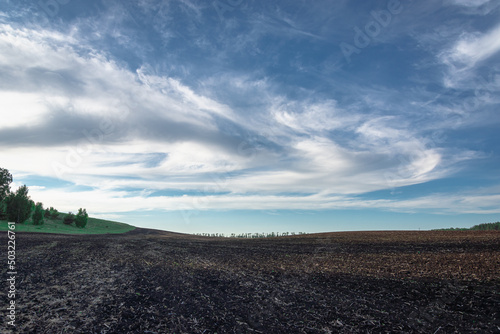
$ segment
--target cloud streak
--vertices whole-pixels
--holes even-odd
[[[449,51],[445,52],[442,56],[443,62],[460,70],[467,70],[473,68],[476,64],[493,56],[500,51],[500,24],[484,34],[464,34]]]

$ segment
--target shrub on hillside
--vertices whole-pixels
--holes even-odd
[[[51,219],[56,220],[54,219],[58,219],[59,214],[58,210],[53,208],[54,207],[50,207],[50,215]]]
[[[88,219],[88,215],[85,209],[80,208],[76,216],[75,221],[75,225],[80,228],[84,228],[86,226]]]
[[[63,223],[67,225],[71,225],[74,221],[75,219],[75,215],[72,213],[70,212],[64,217],[63,222]]]

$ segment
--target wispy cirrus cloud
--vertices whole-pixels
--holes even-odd
[[[496,26],[491,30],[483,34],[463,34],[451,49],[444,52],[441,56],[444,63],[459,71],[469,70],[478,63],[492,57],[500,51],[500,26]]]
[[[4,130],[2,139],[11,145],[72,145],[85,138],[85,133],[99,128],[102,119],[99,115],[105,114],[111,129],[99,145],[110,151],[124,152],[124,145],[115,143],[121,141],[131,144],[142,142],[131,154],[151,151],[152,143],[169,156],[161,167],[170,172],[202,173],[215,171],[217,165],[244,170],[248,168],[268,168],[274,166],[268,176],[263,172],[234,181],[235,189],[224,189],[240,193],[268,189],[272,192],[290,191],[295,188],[300,191],[316,192],[324,186],[325,180],[334,179],[349,169],[359,171],[353,179],[372,169],[372,162],[400,155],[412,157],[419,151],[424,158],[408,159],[408,169],[419,175],[428,173],[438,167],[441,155],[433,150],[427,150],[425,142],[394,117],[386,116],[373,119],[355,109],[344,110],[335,100],[297,102],[286,98],[269,96],[264,101],[263,118],[248,122],[248,117],[236,112],[229,106],[196,93],[176,79],[156,75],[143,65],[134,73],[123,68],[90,48],[82,55],[82,45],[78,45],[80,53],[76,51],[77,42],[72,38],[67,40],[63,50],[50,41],[62,41],[64,36],[49,32],[34,32],[31,38],[28,31],[21,32],[5,27],[5,39],[15,40],[25,62],[32,65],[23,72],[24,78],[18,85],[34,80],[45,81],[50,86],[31,86],[32,106],[29,117],[34,117],[37,110],[41,123],[30,127],[29,132],[25,125]],[[238,158],[238,149],[246,139],[238,132],[232,132],[231,126],[248,132],[252,136],[267,138],[268,142],[261,142],[253,153],[274,158],[268,164],[256,157],[246,166],[243,158]],[[382,168],[377,172],[370,171],[368,179],[360,178],[359,187],[351,186],[350,192],[372,191],[386,187]],[[336,131],[355,137],[345,146],[335,142]],[[15,61],[13,52],[4,56],[4,69],[13,72]],[[85,159],[99,164],[99,154]],[[241,81],[240,87],[252,86],[253,82]],[[57,79],[53,82],[44,80],[46,74]],[[283,160],[292,162],[287,168],[279,162]],[[373,106],[369,93],[363,97]],[[272,154],[274,144],[281,152]],[[29,133],[13,138],[12,133]],[[334,193],[337,187],[333,181],[331,188]],[[219,158],[210,152],[214,147]],[[408,185],[416,181],[410,177]],[[44,61],[38,61],[40,53]],[[385,171],[392,167],[387,163]],[[366,165],[366,171],[358,166]],[[225,157],[220,150],[228,152]],[[267,89],[267,85],[256,88]],[[102,173],[107,169],[99,167]],[[42,141],[34,138],[43,137]]]
[[[370,209],[384,209],[390,211],[414,213],[423,212],[438,214],[500,214],[497,204],[500,197],[497,192],[484,194],[468,193],[456,195],[438,193],[432,195],[409,199],[368,199],[360,197],[347,195],[337,195],[313,194],[305,196],[289,195],[207,195],[200,193],[195,195],[167,196],[150,196],[151,192],[145,191],[108,191],[98,190],[65,192],[41,187],[33,187],[30,194],[37,198],[45,198],[57,203],[61,210],[73,210],[76,202],[83,206],[92,208],[98,214],[123,214],[128,212],[154,210],[178,211],[184,209],[200,211],[211,210],[281,210],[285,209],[302,210]]]
[[[451,5],[458,6],[463,8],[465,13],[475,15],[488,15],[500,6],[497,1],[491,0],[450,0],[445,2],[447,5]]]

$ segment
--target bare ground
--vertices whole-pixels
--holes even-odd
[[[138,229],[121,235],[96,235],[78,236],[26,233],[16,233],[17,276],[16,281],[16,328],[18,333],[319,333],[500,333],[500,233],[475,231],[387,232],[354,232],[321,234],[265,239],[212,239],[144,229]],[[5,315],[0,324],[0,333],[10,333]],[[5,288],[0,292],[5,306],[8,301]],[[7,278],[7,264],[2,266],[2,277]],[[6,234],[2,233],[2,239],[7,246]]]

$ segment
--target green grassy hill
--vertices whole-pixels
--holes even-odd
[[[79,228],[74,225],[64,225],[62,219],[55,220],[44,218],[45,223],[42,225],[33,225],[31,219],[21,224],[16,224],[15,232],[33,232],[50,233],[73,234],[109,234],[124,233],[135,229],[135,227],[127,224],[106,220],[89,217],[85,228]],[[8,225],[6,220],[0,220],[0,231],[8,231]],[[64,217],[64,214],[60,215]]]

